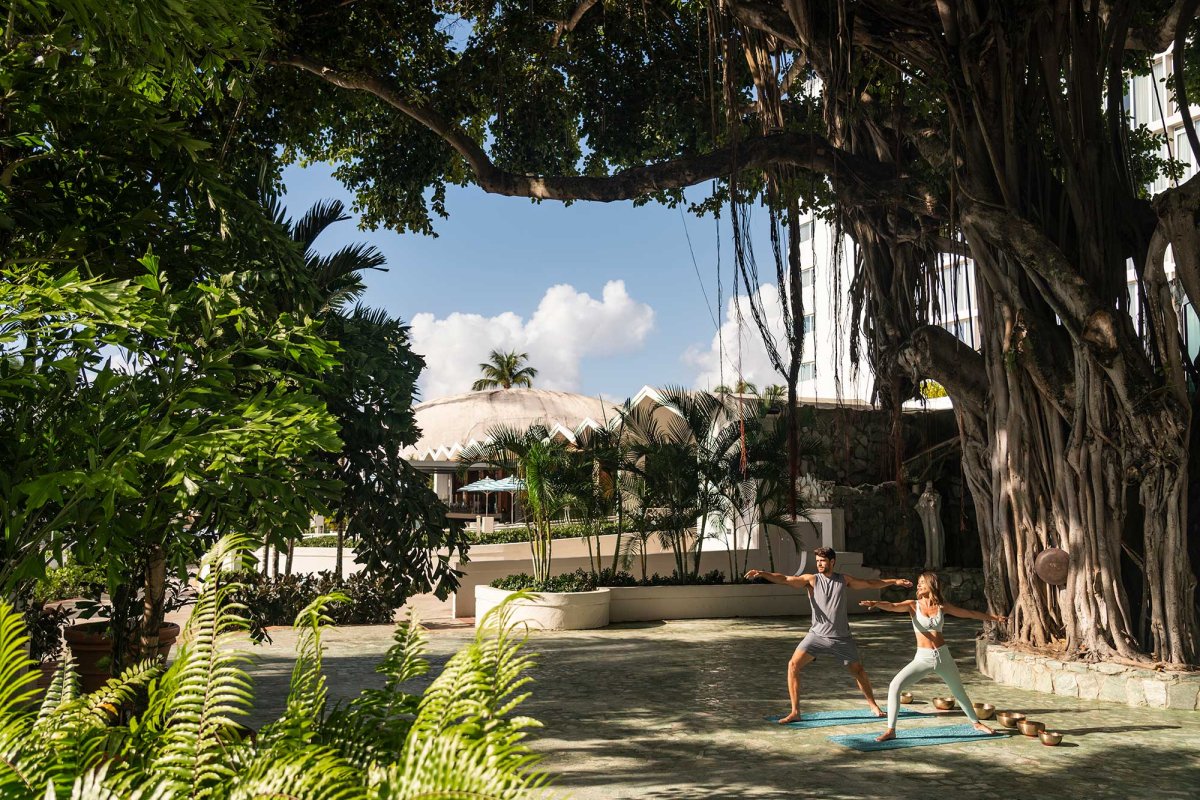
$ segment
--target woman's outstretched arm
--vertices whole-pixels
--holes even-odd
[[[908,613],[912,611],[915,601],[911,600],[907,600],[895,603],[885,601],[869,600],[862,600],[859,605],[869,608],[898,613]]]
[[[945,603],[943,607],[946,613],[958,617],[975,619],[983,621],[987,621],[1003,623],[1007,623],[1007,616],[1003,615],[994,615],[986,612],[982,612],[964,609],[949,603]]]

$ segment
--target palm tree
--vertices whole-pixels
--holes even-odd
[[[295,307],[323,321],[323,336],[340,344],[339,368],[323,378],[321,396],[338,420],[343,448],[330,463],[331,475],[341,486],[330,502],[338,520],[335,571],[340,581],[347,538],[353,542],[360,561],[388,571],[400,602],[411,594],[427,590],[448,574],[430,561],[432,551],[416,541],[442,539],[447,528],[444,505],[400,452],[416,438],[412,409],[418,376],[425,363],[410,348],[408,327],[385,311],[356,304],[366,289],[362,275],[367,270],[384,270],[385,256],[373,246],[351,243],[325,256],[315,249],[317,240],[330,226],[350,219],[339,200],[318,201],[297,221],[288,220],[278,199],[267,194],[268,209],[302,253],[307,291],[298,291]],[[449,546],[462,548],[462,534],[451,529]]]
[[[659,510],[655,517],[660,524],[659,537],[662,544],[673,552],[679,578],[695,575],[699,569],[708,516],[719,507],[719,497],[715,490],[721,457],[736,441],[736,431],[721,429],[717,424],[726,413],[726,406],[716,395],[705,392],[691,392],[675,386],[661,390],[658,408],[634,407],[627,402],[619,411],[629,437],[633,463],[629,469],[646,482],[646,501]],[[667,414],[655,413],[661,409],[669,410]]]
[[[510,426],[500,425],[488,429],[485,443],[476,444],[461,451],[458,460],[462,471],[479,462],[515,473],[523,486],[522,493],[529,511],[528,524],[535,589],[542,588],[550,576],[552,537],[551,521],[561,513],[570,499],[571,465],[565,443],[552,436],[544,425],[534,425],[523,431]]]
[[[509,389],[515,387],[532,387],[532,379],[537,376],[538,370],[530,366],[521,366],[522,362],[528,361],[528,353],[519,353],[512,351],[505,353],[494,349],[490,354],[488,362],[480,363],[479,367],[484,377],[476,380],[472,386],[472,391],[480,391],[498,388]]]

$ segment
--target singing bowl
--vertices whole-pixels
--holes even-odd
[[[949,710],[955,708],[955,701],[953,698],[935,697],[932,699],[932,703],[938,710]]]
[[[998,713],[997,718],[1001,724],[1008,728],[1016,728],[1019,722],[1025,719],[1025,715],[1018,712],[1003,711]]]
[[[910,692],[902,692],[899,697],[900,704],[909,704],[913,703],[914,699],[914,695]]]
[[[991,704],[980,702],[975,702],[973,705],[976,714],[980,720],[985,720],[993,718],[995,716],[996,710],[995,706]]]
[[[1039,733],[1039,737],[1042,743],[1047,746],[1057,746],[1062,740],[1063,734],[1059,732],[1049,731],[1044,730]]]
[[[1017,726],[1023,735],[1033,737],[1037,737],[1046,729],[1043,723],[1025,719],[1018,722]]]

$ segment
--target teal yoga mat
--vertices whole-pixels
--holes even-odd
[[[885,718],[876,717],[867,709],[852,709],[848,710],[810,712],[804,712],[799,720],[787,723],[782,727],[799,728],[803,729],[858,724],[873,722],[886,724]],[[921,718],[927,718],[934,715],[925,714],[907,709],[901,709],[898,714],[900,719]],[[765,718],[772,722],[777,722],[784,715],[774,715]]]
[[[1001,734],[988,735],[968,725],[961,725],[902,729],[898,731],[896,738],[883,742],[873,741],[882,731],[866,734],[848,734],[829,736],[829,740],[862,752],[866,752],[990,740],[1002,741],[1008,738]]]

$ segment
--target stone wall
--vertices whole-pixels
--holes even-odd
[[[1026,689],[1089,700],[1102,700],[1123,703],[1132,706],[1194,710],[1200,710],[1200,673],[1163,672],[1106,662],[1092,664],[1060,660],[1015,650],[983,640],[976,640],[977,665],[980,671],[997,682]]]
[[[942,517],[947,565],[977,567],[982,564],[973,506],[962,477],[955,419],[951,410],[904,412],[900,417],[899,470],[893,416],[885,411],[864,409],[805,407],[802,412],[810,430],[827,454],[802,466],[818,479],[835,481],[834,503],[846,511],[846,549],[863,553],[865,565],[919,565],[924,563],[924,533],[914,509],[917,496],[911,490],[913,485],[920,487],[929,479],[942,496]],[[897,475],[909,485],[897,490]],[[953,439],[952,445],[938,447]]]
[[[984,582],[982,570],[977,568],[944,568],[937,571],[944,598],[948,602],[966,609],[982,611],[986,609],[986,600],[984,592]],[[883,578],[906,578],[915,584],[922,570],[918,568],[876,566]],[[914,597],[916,589],[897,587],[891,587],[881,591],[881,599],[892,602],[896,602]]]

